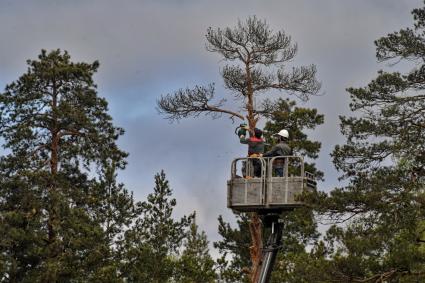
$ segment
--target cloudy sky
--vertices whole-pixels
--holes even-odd
[[[130,153],[128,168],[118,176],[134,193],[137,199],[142,201],[153,189],[153,175],[164,168],[177,200],[177,216],[197,211],[198,223],[208,234],[210,241],[217,240],[217,215],[222,214],[230,221],[233,215],[226,207],[226,185],[231,159],[246,154],[246,148],[239,144],[234,132],[235,124],[225,117],[217,120],[206,118],[184,120],[176,124],[171,124],[158,115],[154,105],[159,96],[180,88],[200,84],[216,83],[218,96],[226,97],[230,94],[224,89],[219,70],[223,63],[218,55],[205,51],[205,34],[208,27],[234,26],[238,20],[253,15],[266,20],[274,30],[284,30],[299,45],[299,52],[293,63],[297,65],[316,64],[324,95],[299,105],[318,108],[325,116],[325,124],[311,134],[323,144],[322,151],[317,165],[325,174],[326,181],[320,185],[320,189],[329,190],[338,184],[337,173],[333,167],[329,154],[335,145],[345,141],[339,133],[338,115],[347,115],[349,98],[344,89],[350,86],[362,86],[375,76],[377,70],[390,67],[376,62],[373,41],[381,36],[412,24],[411,10],[422,5],[421,0],[297,0],[257,0],[211,1],[180,0],[170,1],[128,0],[124,1],[90,0],[60,1],[56,0],[23,1],[19,0],[0,0],[0,89],[18,78],[26,69],[26,59],[36,58],[42,48],[68,50],[74,61],[100,61],[101,66],[95,78],[101,96],[107,97],[116,125],[126,128],[126,133],[120,141],[122,148]]]

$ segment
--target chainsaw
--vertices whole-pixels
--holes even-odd
[[[246,123],[242,123],[235,129],[235,133],[238,137],[242,136],[246,136],[246,134],[249,129],[248,125]]]

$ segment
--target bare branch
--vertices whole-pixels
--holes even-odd
[[[166,114],[166,118],[173,121],[192,116],[192,117],[196,117],[203,113],[207,115],[211,115],[213,118],[217,118],[221,116],[221,114],[228,114],[232,119],[236,117],[244,121],[244,117],[239,113],[221,108],[226,100],[222,98],[217,104],[212,104],[211,101],[214,97],[214,85],[211,84],[206,87],[202,86],[197,86],[193,89],[181,89],[172,94],[163,95],[157,102],[157,108],[160,114]]]

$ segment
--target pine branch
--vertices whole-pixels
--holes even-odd
[[[192,117],[196,117],[203,113],[206,115],[210,115],[214,118],[218,118],[222,114],[229,114],[231,119],[238,118],[244,121],[244,117],[239,113],[229,110],[221,108],[226,100],[222,99],[217,104],[210,104],[214,96],[214,86],[212,85],[207,86],[209,87],[197,86],[193,89],[180,89],[173,94],[169,94],[160,98],[157,102],[159,113],[167,115],[166,118],[173,121],[192,116]]]

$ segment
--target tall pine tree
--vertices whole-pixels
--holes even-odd
[[[375,41],[377,49],[376,57],[380,62],[395,63],[403,63],[402,68],[405,72],[379,71],[377,77],[364,87],[347,89],[351,97],[350,109],[358,116],[341,118],[341,129],[347,140],[345,144],[335,148],[333,155],[335,165],[349,185],[331,191],[330,196],[322,198],[318,205],[330,218],[344,223],[344,225],[335,225],[327,232],[327,251],[330,262],[320,276],[323,280],[345,282],[425,282],[425,190],[425,97],[423,91],[425,87],[425,36],[425,7],[413,10],[414,28],[407,28],[387,35]],[[397,64],[390,64],[393,68]]]
[[[16,81],[6,86],[5,91],[0,94],[0,134],[7,154],[0,159],[0,231],[2,235],[0,245],[2,280],[13,282],[47,282],[92,281],[117,278],[117,267],[111,251],[122,227],[130,224],[134,206],[132,197],[122,186],[115,183],[115,170],[124,168],[127,154],[118,148],[116,142],[123,130],[112,125],[112,118],[107,113],[107,101],[98,96],[92,77],[100,64],[96,61],[92,63],[72,63],[69,53],[58,50],[48,52],[43,49],[37,60],[28,60],[28,70]]]
[[[262,110],[261,106],[265,95],[273,90],[296,96],[303,100],[307,100],[312,95],[316,95],[322,85],[316,80],[316,69],[315,65],[296,67],[287,66],[297,54],[297,45],[292,43],[291,38],[283,30],[274,32],[265,21],[253,16],[244,21],[239,21],[234,28],[209,28],[206,35],[207,45],[207,50],[219,54],[227,64],[220,70],[225,86],[231,93],[234,99],[239,102],[239,109],[235,110],[226,106],[227,99],[223,98],[215,101],[215,91],[213,85],[182,89],[175,92],[161,97],[158,101],[158,109],[171,120],[177,120],[191,116],[196,117],[202,114],[209,115],[215,118],[224,114],[233,119],[246,120],[252,136],[260,118],[271,114],[266,107]],[[261,263],[262,235],[261,221],[256,213],[252,213],[250,222],[251,246],[251,269],[250,274],[251,282],[256,282],[259,277]]]

